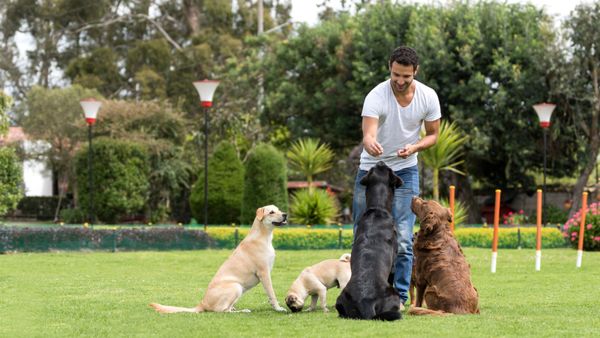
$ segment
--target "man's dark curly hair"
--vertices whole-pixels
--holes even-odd
[[[390,57],[389,62],[389,67],[391,67],[394,62],[406,66],[412,65],[415,71],[419,63],[418,56],[415,50],[409,47],[405,46],[400,46],[393,51]]]

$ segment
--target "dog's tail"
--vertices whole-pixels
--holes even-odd
[[[446,312],[439,310],[433,310],[421,307],[417,307],[411,306],[408,311],[409,316],[410,315],[425,315],[442,316],[451,315],[451,313]]]
[[[351,258],[351,254],[350,253],[346,253],[341,256],[340,256],[339,260],[343,262],[350,262]]]
[[[193,308],[188,308],[171,306],[163,305],[155,303],[152,303],[148,305],[153,308],[158,312],[167,314],[168,313],[176,313],[183,312],[194,313],[203,312],[204,310],[201,305],[199,305]]]

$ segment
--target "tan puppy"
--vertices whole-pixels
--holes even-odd
[[[325,313],[329,311],[326,306],[326,295],[327,289],[337,286],[342,290],[350,280],[351,274],[350,261],[351,255],[347,253],[342,255],[339,259],[329,259],[304,269],[289,289],[286,299],[286,303],[292,312],[297,312],[303,310],[304,302],[308,295],[312,296],[312,301],[308,311],[316,309],[317,299],[320,299],[321,307]]]
[[[285,312],[286,310],[279,305],[274,292],[271,279],[271,272],[275,257],[275,251],[272,245],[273,230],[275,226],[280,226],[286,224],[287,215],[283,213],[274,205],[270,205],[258,209],[251,230],[230,256],[222,265],[210,283],[200,304],[193,308],[187,308],[161,305],[154,303],[149,305],[161,313],[190,312],[202,312],[206,311],[221,312],[235,312],[234,306],[244,292],[252,288],[261,282],[266,292],[272,307],[277,311]],[[246,309],[239,312],[251,312]]]

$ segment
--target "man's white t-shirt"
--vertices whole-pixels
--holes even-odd
[[[417,165],[417,153],[412,154],[405,159],[398,156],[396,152],[406,145],[416,143],[419,139],[419,133],[423,121],[434,121],[441,118],[441,111],[438,96],[433,89],[415,80],[416,87],[413,99],[408,106],[403,107],[396,101],[389,78],[371,90],[365,99],[361,116],[378,118],[377,140],[383,148],[383,154],[377,157],[370,156],[363,148],[360,160],[360,170],[368,170],[379,161],[383,161],[394,171]]]

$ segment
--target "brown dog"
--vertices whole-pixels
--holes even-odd
[[[411,207],[420,222],[420,229],[414,244],[414,248],[416,259],[415,275],[416,297],[415,307],[411,307],[407,313],[415,315],[432,314],[440,315],[449,314],[474,314],[479,313],[478,302],[478,294],[470,279],[470,268],[458,243],[451,232],[449,224],[452,220],[451,211],[432,200],[424,200],[414,196]],[[427,309],[421,307],[424,300],[427,305]]]
[[[206,311],[223,312],[235,312],[234,305],[239,300],[243,293],[262,282],[272,307],[277,311],[285,312],[286,310],[279,305],[274,292],[271,280],[271,271],[274,263],[275,253],[272,243],[272,232],[275,226],[280,226],[286,224],[287,215],[283,213],[274,205],[270,205],[258,209],[251,230],[234,251],[230,257],[224,262],[211,281],[200,304],[193,308],[187,308],[163,305],[154,303],[149,305],[161,313],[190,312],[202,312]],[[250,312],[250,310],[242,310],[239,312]]]
[[[327,289],[337,286],[343,290],[350,279],[351,275],[351,270],[350,265],[351,255],[348,253],[342,255],[339,259],[328,259],[309,267],[305,268],[291,286],[286,297],[286,303],[292,312],[298,312],[302,310],[306,298],[310,295],[312,299],[308,311],[313,311],[316,307],[317,301],[319,298],[321,307],[324,312],[329,311],[326,305],[326,299]]]

